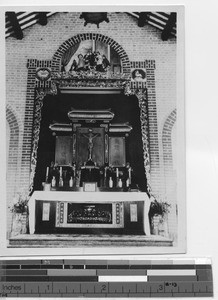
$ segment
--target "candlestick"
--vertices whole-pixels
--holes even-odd
[[[131,184],[131,166],[128,171],[129,173],[129,184]]]
[[[62,177],[62,167],[60,167],[60,177]]]
[[[49,167],[47,167],[46,170],[46,178],[48,178],[49,171]]]

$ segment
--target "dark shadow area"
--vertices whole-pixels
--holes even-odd
[[[36,173],[34,183],[34,189],[38,190],[42,189],[42,182],[45,181],[46,173],[46,167],[50,165],[55,158],[55,138],[48,126],[54,122],[61,122],[70,123],[67,114],[72,108],[79,109],[110,109],[115,115],[111,123],[121,123],[128,122],[133,128],[129,136],[126,140],[126,161],[130,163],[133,169],[138,184],[141,191],[146,191],[147,182],[144,168],[143,151],[140,117],[140,110],[138,104],[138,99],[134,96],[126,96],[122,94],[62,94],[64,95],[52,96],[45,96],[42,112],[42,116],[39,140],[38,148]]]

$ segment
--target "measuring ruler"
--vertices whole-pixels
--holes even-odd
[[[161,259],[149,260],[95,260],[59,259],[27,259],[17,260],[8,258],[4,260],[0,260],[0,296],[3,297],[104,297],[213,297],[212,267],[209,259],[178,259],[174,260],[170,259],[160,260]]]

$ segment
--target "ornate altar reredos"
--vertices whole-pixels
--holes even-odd
[[[53,193],[66,191],[75,193],[80,192],[130,192],[134,193],[138,191],[147,192],[150,188],[150,174],[148,132],[147,93],[147,79],[150,80],[154,71],[154,61],[130,62],[128,56],[122,47],[112,39],[99,34],[81,34],[65,42],[58,50],[51,61],[45,61],[29,60],[28,65],[29,77],[35,78],[35,110],[33,132],[33,145],[32,149],[30,191],[42,190]],[[63,227],[63,223],[70,228],[74,222],[75,227],[93,224],[108,228],[122,227],[126,216],[122,214],[125,205],[117,199],[113,203],[108,200],[108,207],[103,209],[101,206],[103,202],[96,203],[92,206],[81,203],[72,209],[70,203],[62,202],[58,199],[55,210],[49,201],[32,209],[38,209],[41,216],[41,222],[46,221],[50,210],[54,209],[56,213],[56,228]],[[137,204],[138,198],[135,203],[130,203],[127,210],[134,225],[143,219],[137,212],[141,204]],[[63,212],[68,210],[67,217],[73,219],[63,222]],[[117,211],[117,221],[112,217],[113,211]]]

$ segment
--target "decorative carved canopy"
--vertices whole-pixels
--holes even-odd
[[[109,110],[82,110],[74,109],[68,113],[68,115],[69,119],[73,122],[83,121],[93,123],[97,121],[102,121],[106,123],[110,122],[114,117],[114,113]]]
[[[72,126],[71,124],[63,123],[53,123],[55,124],[51,124],[49,127],[50,130],[56,132],[71,132],[72,130]]]
[[[128,124],[130,123],[113,123],[115,124],[110,124],[109,131],[111,133],[118,133],[116,132],[127,134],[131,132],[133,128],[131,128],[133,127]]]

